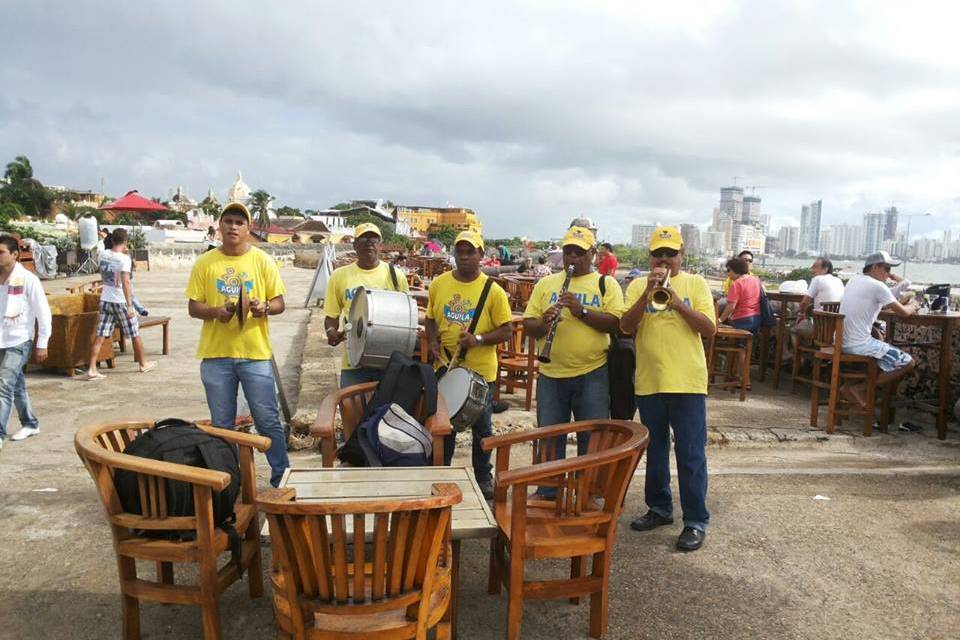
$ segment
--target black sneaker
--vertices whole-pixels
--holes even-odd
[[[674,520],[672,517],[664,517],[653,511],[648,511],[645,515],[631,522],[630,528],[636,531],[649,531],[661,526],[673,524]]]
[[[494,482],[492,478],[487,480],[478,481],[478,485],[484,498],[487,500],[492,500],[494,496]]]
[[[498,414],[506,411],[510,406],[504,401],[500,400],[496,400],[492,402],[492,412]]]
[[[705,532],[699,530],[691,527],[685,527],[677,540],[677,548],[682,551],[694,551],[699,549],[702,545],[705,539]]]

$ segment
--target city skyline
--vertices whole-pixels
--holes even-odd
[[[151,6],[107,1],[98,6],[96,23],[110,30],[111,38],[95,38],[90,10],[83,3],[7,2],[0,41],[7,64],[0,67],[0,77],[11,90],[0,97],[0,157],[27,155],[42,182],[96,191],[104,177],[108,193],[134,189],[163,197],[174,184],[195,195],[227,183],[240,167],[253,189],[267,189],[281,205],[317,209],[345,200],[368,198],[427,205],[469,207],[480,215],[490,236],[554,237],[577,214],[594,218],[604,239],[629,243],[632,223],[653,219],[672,224],[710,225],[717,189],[735,182],[762,199],[770,230],[799,223],[800,204],[824,200],[823,225],[860,222],[864,213],[896,205],[905,215],[929,211],[935,215],[913,221],[916,235],[960,227],[960,202],[953,178],[958,172],[960,53],[951,29],[960,11],[951,4],[924,11],[892,1],[863,4],[716,1],[664,3],[564,1],[449,6],[445,3],[332,5],[292,1],[277,7],[248,2],[168,2]],[[741,37],[749,19],[751,38]]]

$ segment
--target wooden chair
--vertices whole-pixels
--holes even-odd
[[[798,382],[811,385],[811,377],[807,377],[801,374],[802,359],[806,358],[810,359],[812,367],[813,354],[824,346],[831,346],[828,344],[818,344],[815,339],[816,333],[808,343],[806,340],[798,339],[796,348],[793,358],[791,372],[791,393],[795,393]],[[821,310],[834,313],[839,313],[840,302],[835,303],[821,303]]]
[[[590,636],[598,639],[607,629],[608,589],[616,530],[625,495],[638,462],[648,443],[648,430],[637,422],[593,419],[486,438],[481,442],[484,450],[496,450],[494,511],[499,530],[491,545],[489,584],[490,594],[500,593],[501,584],[507,587],[509,596],[507,630],[507,640],[519,640],[524,599],[553,599],[566,597],[577,604],[581,595],[591,594]],[[531,560],[571,558],[570,579],[528,581],[524,578],[526,563]],[[574,433],[590,433],[588,452],[584,455],[556,460],[556,440]],[[529,442],[534,446],[534,464],[525,468],[509,470],[511,446]],[[527,494],[530,486],[557,486],[555,500],[541,500]],[[590,574],[586,574],[586,559],[592,555]]]
[[[811,379],[810,426],[817,428],[820,402],[820,389],[828,390],[828,408],[826,433],[832,433],[845,416],[864,415],[864,436],[871,436],[876,412],[878,367],[876,358],[843,353],[841,348],[843,339],[843,314],[823,311],[813,311],[814,344],[822,345],[813,353],[813,372]],[[847,401],[841,394],[841,386],[849,382],[865,384],[866,394],[864,406],[858,406]],[[886,432],[889,419],[889,404],[890,384],[882,390],[880,429]],[[821,372],[824,364],[829,366],[829,380],[821,381]]]
[[[295,489],[276,489],[265,492],[257,503],[268,519],[274,551],[273,589],[278,638],[317,639],[359,638],[396,640],[408,638],[426,640],[428,630],[436,628],[436,639],[450,639],[450,615],[452,555],[450,540],[451,507],[463,498],[455,483],[434,484],[431,496],[418,499],[329,502],[295,502]]]
[[[734,328],[727,325],[718,324],[716,333],[712,340],[711,350],[708,356],[708,371],[709,387],[729,390],[733,392],[739,389],[739,401],[745,401],[747,392],[750,386],[750,370],[753,336],[749,331]],[[719,371],[715,370],[715,366],[720,362],[716,355],[723,355],[723,370]],[[722,376],[722,381],[715,381],[716,376]]]
[[[221,638],[219,595],[240,578],[239,568],[231,561],[218,571],[217,560],[230,547],[227,533],[214,527],[212,495],[230,485],[230,475],[224,472],[127,455],[124,450],[139,434],[153,426],[146,422],[126,422],[83,427],[75,435],[75,448],[97,486],[112,533],[119,568],[123,618],[123,638],[130,639],[140,638],[139,601],[151,601],[172,604],[195,604],[201,607],[204,638],[212,640]],[[248,571],[250,597],[262,596],[262,579],[259,522],[256,506],[256,481],[253,450],[265,451],[271,446],[268,438],[198,424],[201,429],[238,447],[241,476],[241,497],[235,506],[237,531],[242,537],[241,565]],[[124,512],[112,478],[118,468],[138,473],[143,516]],[[196,516],[174,517],[167,514],[167,481],[183,481],[191,484]],[[199,585],[178,585],[174,583],[173,563],[195,563],[199,565]],[[144,537],[143,531],[195,531],[195,540],[181,541]],[[156,582],[137,575],[136,560],[156,561]]]
[[[511,321],[511,338],[509,342],[497,345],[498,367],[497,378],[494,388],[494,398],[499,401],[501,387],[505,387],[511,393],[516,389],[523,389],[525,393],[525,407],[526,411],[531,411],[533,391],[539,368],[539,362],[536,357],[536,340],[531,336],[526,336],[523,327],[522,318],[517,318]]]
[[[318,440],[322,458],[322,467],[333,467],[337,452],[336,427],[336,419],[339,415],[344,443],[348,440],[364,416],[379,383],[371,382],[339,389],[330,393],[324,398],[315,421],[310,430],[311,435]],[[433,466],[443,465],[444,437],[453,432],[445,404],[442,397],[438,395],[436,413],[431,416],[423,416],[421,407],[414,417],[424,425],[432,434],[433,452]]]

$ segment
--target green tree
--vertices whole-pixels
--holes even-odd
[[[53,194],[34,177],[32,165],[26,156],[18,156],[7,164],[4,175],[5,184],[0,189],[0,203],[10,203],[18,205],[24,215],[45,215],[49,213],[53,198]]]
[[[278,217],[280,216],[287,217],[303,217],[304,215],[300,209],[288,206],[284,206],[278,208],[276,212]]]
[[[255,219],[257,224],[262,231],[270,226],[269,209],[270,202],[274,199],[269,193],[261,189],[259,189],[250,194],[250,210]]]
[[[7,227],[11,221],[19,219],[23,215],[23,211],[19,204],[8,202],[6,203],[0,204],[0,226]]]
[[[216,200],[208,195],[199,204],[199,208],[207,215],[217,219],[221,206]]]
[[[451,225],[439,225],[431,228],[428,233],[429,237],[437,241],[441,244],[446,247],[452,246],[459,232]]]

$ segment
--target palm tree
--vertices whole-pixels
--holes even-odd
[[[12,162],[7,163],[4,177],[9,184],[19,181],[27,181],[33,179],[33,171],[32,166],[29,160],[26,156],[17,156]]]
[[[258,225],[262,231],[270,226],[269,205],[274,199],[269,193],[261,189],[259,189],[250,194],[250,207],[251,213],[256,219]]]
[[[4,184],[0,191],[0,201],[17,204],[25,214],[32,215],[49,212],[53,197],[51,192],[42,185],[33,175],[32,165],[26,156],[18,156],[6,165],[4,176]]]

